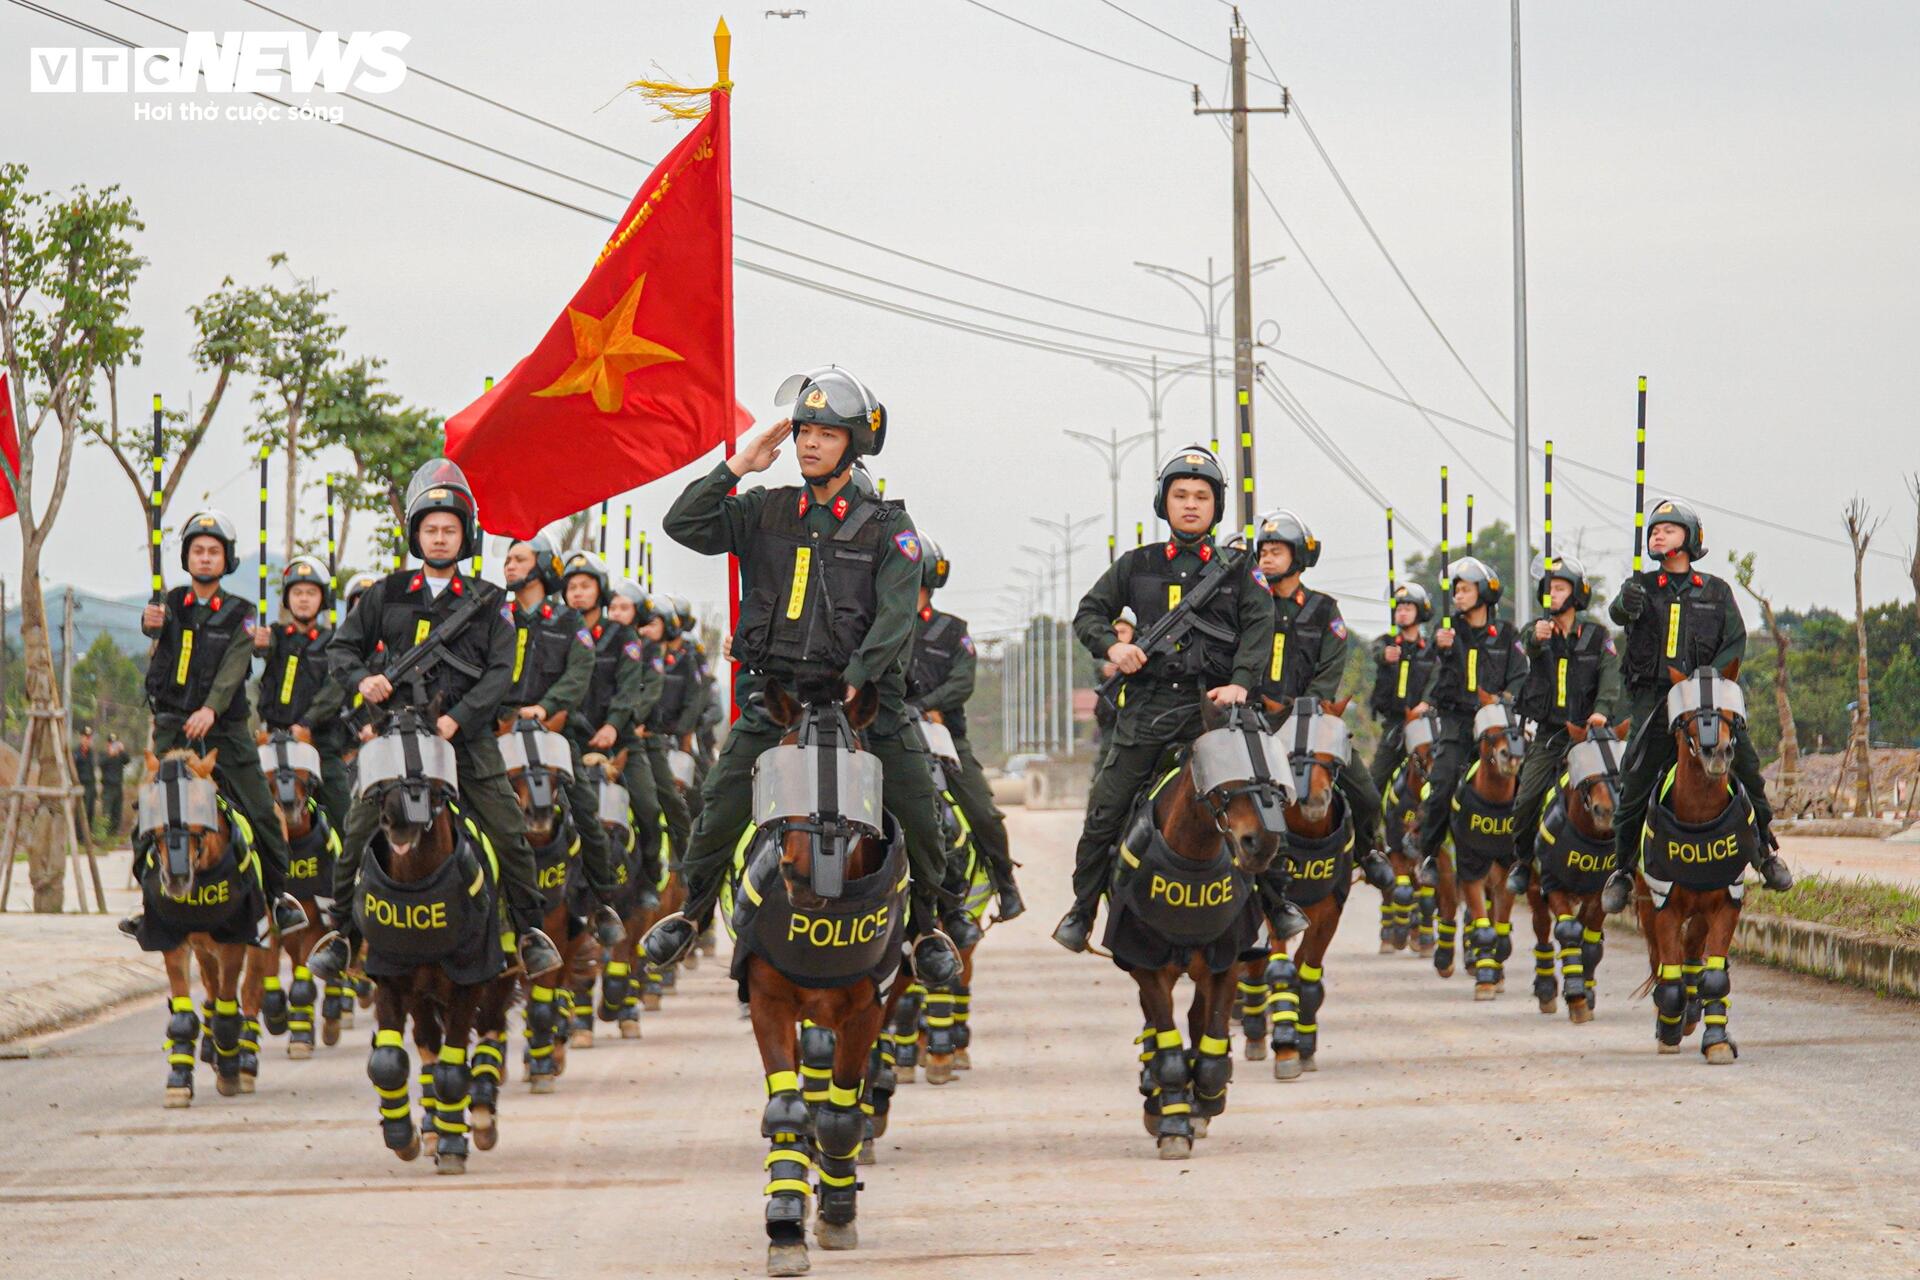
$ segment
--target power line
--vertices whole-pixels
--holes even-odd
[[[1052,40],[1065,44],[1102,59],[1146,74],[1184,86],[1192,82],[1186,78],[1164,72],[1097,49],[1040,27],[990,6],[979,0],[962,0],[962,2]]]

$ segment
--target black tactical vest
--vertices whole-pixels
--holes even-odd
[[[1393,665],[1377,664],[1375,684],[1369,701],[1369,710],[1392,725],[1402,720],[1404,711],[1422,700],[1433,667],[1438,659],[1438,651],[1430,641],[1410,642],[1397,639],[1397,632],[1388,638],[1388,644],[1398,644],[1401,649],[1401,661]]]
[[[911,698],[935,689],[945,680],[962,651],[962,642],[969,633],[964,619],[935,610],[930,621],[920,624],[908,673],[907,694]],[[965,706],[940,709],[944,724],[956,739],[966,737]]]
[[[1198,615],[1230,638],[1221,642],[1197,629],[1190,632],[1176,652],[1152,654],[1142,674],[1151,680],[1172,682],[1204,677],[1208,684],[1226,683],[1232,677],[1239,635],[1239,583],[1227,583],[1208,600]],[[1129,551],[1129,604],[1142,634],[1178,605],[1185,594],[1196,586],[1203,575],[1230,571],[1221,564],[1221,554],[1207,541],[1198,545],[1209,548],[1209,559],[1196,569],[1175,569],[1178,559],[1167,558],[1164,544],[1154,544]]]
[[[857,498],[836,528],[824,534],[807,528],[798,506],[804,489],[794,486],[769,491],[746,555],[740,557],[743,599],[734,648],[735,659],[754,669],[789,674],[805,671],[841,673],[866,637],[878,610],[877,578],[899,504]]]
[[[144,687],[153,712],[190,715],[206,704],[217,671],[230,644],[251,642],[246,628],[254,613],[251,603],[218,591],[211,599],[218,605],[194,625],[188,625],[188,617],[201,611],[185,602],[192,588],[178,586],[167,593],[164,621],[149,663]],[[248,713],[244,695],[232,698],[219,719],[244,724]]]
[[[638,640],[632,629],[623,624],[613,622],[603,615],[595,636],[589,628],[589,633],[593,638],[593,672],[586,695],[568,721],[569,730],[579,727],[577,736],[589,737],[605,723],[617,690],[621,662],[632,660],[626,651],[629,645],[638,646]]]
[[[317,623],[304,629],[294,624],[275,626],[271,629],[272,643],[268,650],[258,691],[257,708],[263,722],[271,729],[285,729],[305,721],[308,710],[328,677],[326,647],[331,638],[331,629]]]
[[[481,593],[480,615],[472,618],[442,650],[482,673],[491,662],[488,611],[498,615],[503,603],[501,588],[486,581],[461,577],[453,580],[435,597],[418,571],[392,573],[368,591],[380,591],[380,641],[385,646],[385,661],[395,661],[416,645],[424,642],[433,630],[464,607],[473,593]],[[427,695],[442,694],[446,708],[456,706],[478,681],[447,661],[434,661],[424,682]],[[417,590],[408,589],[417,580],[420,584]],[[382,669],[370,662],[369,670]]]
[[[1543,888],[1561,888],[1578,896],[1599,892],[1618,863],[1614,842],[1610,837],[1593,840],[1585,836],[1569,821],[1564,793],[1558,787],[1552,792],[1534,844],[1535,853],[1541,867]]]
[[[1330,595],[1308,589],[1305,600],[1289,623],[1280,614],[1281,598],[1274,598],[1275,630],[1270,657],[1263,671],[1259,693],[1282,703],[1289,703],[1305,693],[1318,663],[1322,644],[1338,608]]]
[[[1672,885],[1698,890],[1732,887],[1740,881],[1756,846],[1752,804],[1744,791],[1732,783],[1732,801],[1716,820],[1698,825],[1682,823],[1665,804],[1666,794],[1674,776],[1670,771],[1658,797],[1649,801],[1642,836],[1642,873],[1655,893],[1656,906],[1662,905]]]
[[[1710,663],[1725,644],[1728,617],[1735,607],[1730,589],[1724,580],[1694,571],[1676,575],[1657,570],[1636,575],[1647,591],[1647,609],[1628,627],[1621,667],[1630,689],[1667,688],[1666,667],[1690,673]]]
[[[565,669],[571,646],[578,645],[582,623],[578,614],[571,608],[548,599],[531,611],[514,608],[515,638],[511,688],[503,705],[518,708],[539,703]]]
[[[672,736],[694,686],[696,663],[693,651],[684,645],[678,650],[658,650],[657,655],[662,665],[663,680],[660,698],[644,722],[650,735]]]
[[[1489,627],[1468,628],[1463,624],[1456,627],[1455,643],[1450,651],[1437,650],[1440,676],[1432,701],[1438,709],[1454,714],[1472,715],[1480,706],[1476,693],[1482,690],[1498,692],[1504,688],[1512,664],[1523,660],[1516,650],[1519,640],[1518,632],[1509,621],[1502,620]]]
[[[1542,734],[1571,722],[1583,723],[1594,710],[1609,633],[1600,624],[1580,619],[1572,636],[1564,637],[1556,631],[1531,665],[1518,701],[1519,714],[1543,725]]]

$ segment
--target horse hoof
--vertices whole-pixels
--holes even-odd
[[[1504,976],[1496,981],[1494,985],[1494,989],[1496,993],[1504,993],[1506,986]]]
[[[590,1029],[582,1028],[573,1032],[569,1042],[571,1048],[584,1049],[591,1049],[594,1044],[594,1032]]]
[[[1550,997],[1539,1000],[1539,1012],[1548,1016],[1558,1012],[1558,998]],[[1574,1012],[1570,1003],[1569,1010],[1570,1015],[1576,1022],[1581,1020]]]
[[[872,1116],[872,1137],[876,1139],[885,1136],[888,1128],[889,1114],[881,1113]],[[870,1141],[863,1149],[863,1153],[874,1150],[874,1144]]]
[[[1193,1132],[1193,1136],[1196,1140],[1206,1138],[1208,1134],[1210,1125],[1210,1117],[1195,1115],[1191,1121]]]
[[[1681,1045],[1677,1043],[1673,1044],[1669,1044],[1663,1041],[1657,1042],[1658,1053],[1662,1055],[1677,1055],[1681,1050]]]
[[[420,1132],[418,1138],[419,1147],[422,1152],[437,1159],[438,1155],[438,1136],[435,1131],[428,1129]]]
[[[499,1129],[494,1112],[490,1109],[476,1107],[470,1113],[469,1119],[474,1145],[482,1151],[494,1149],[499,1137]]]
[[[1273,1065],[1274,1079],[1282,1081],[1290,1081],[1298,1078],[1302,1071],[1302,1064],[1297,1054],[1276,1054]]]
[[[178,1109],[190,1107],[193,1090],[189,1087],[170,1087],[166,1089],[163,1107],[167,1109]]]
[[[767,1275],[771,1277],[791,1277],[805,1275],[811,1270],[806,1247],[803,1243],[780,1244],[774,1243],[768,1246]]]
[[[440,1175],[464,1175],[467,1170],[467,1158],[466,1154],[436,1153],[435,1157],[436,1173]]]
[[[965,1048],[956,1050],[953,1056],[952,1063],[954,1071],[970,1071],[972,1067],[969,1050]]]
[[[216,1075],[215,1080],[217,1092],[222,1096],[230,1097],[237,1095],[240,1091],[240,1085],[238,1077],[229,1077],[225,1075]]]
[[[342,1009],[339,1024],[342,1029],[352,1029],[354,1025],[354,1008],[349,1005]]]
[[[1568,1007],[1568,1014],[1571,1024],[1584,1024],[1593,1021],[1594,1014],[1591,1008],[1584,1002],[1574,1002],[1570,1001]]]
[[[870,1140],[863,1143],[859,1150],[856,1164],[865,1166],[878,1164],[876,1143]]]
[[[896,1081],[898,1085],[912,1084],[917,1082],[917,1066],[913,1064],[896,1065]]]
[[[1477,1002],[1483,1002],[1495,1000],[1497,993],[1497,987],[1492,984],[1475,984],[1473,999]]]
[[[290,1042],[287,1047],[288,1058],[292,1060],[309,1060],[313,1054],[313,1045],[303,1042]]]
[[[641,1039],[641,1027],[637,1018],[618,1022],[619,1034],[622,1039]]]
[[[322,1043],[330,1047],[336,1045],[339,1041],[342,1028],[341,1019],[323,1019],[321,1037]]]
[[[556,1079],[552,1074],[529,1077],[530,1094],[550,1094],[555,1091]]]
[[[1157,1143],[1158,1156],[1162,1160],[1181,1160],[1191,1158],[1193,1140],[1189,1137],[1172,1135],[1163,1135],[1158,1138]]]
[[[1385,955],[1391,954],[1397,949],[1391,939],[1380,939],[1378,954]]]
[[[396,1155],[402,1162],[411,1162],[418,1158],[422,1151],[422,1142],[420,1136],[416,1133],[404,1147],[395,1150]]]
[[[930,1056],[926,1066],[926,1081],[929,1085],[940,1086],[952,1081],[954,1073],[950,1057],[944,1060]]]
[[[1301,1059],[1303,1070],[1307,1072],[1318,1072],[1317,1057],[1313,1056],[1308,1056]]]
[[[838,1251],[851,1250],[858,1248],[858,1235],[856,1223],[852,1222],[842,1224],[830,1223],[816,1218],[814,1229],[815,1238],[823,1249]]]
[[[239,1076],[238,1083],[239,1094],[250,1095],[255,1093],[257,1076],[251,1074],[243,1073]]]
[[[1149,1112],[1143,1112],[1142,1118],[1144,1128],[1148,1136],[1157,1138],[1159,1134],[1159,1120],[1156,1114]]]
[[[1247,1061],[1257,1061],[1264,1060],[1267,1056],[1268,1051],[1265,1042],[1259,1039],[1250,1039],[1245,1043],[1244,1056]]]
[[[1443,967],[1436,967],[1436,972],[1437,976],[1443,979],[1450,978],[1454,972],[1454,967],[1451,965]]]
[[[1730,1065],[1735,1061],[1736,1055],[1733,1046],[1728,1042],[1719,1042],[1705,1047],[1703,1051],[1707,1063],[1711,1065]]]
[[[642,1007],[648,1011],[659,1011],[661,1007],[661,996],[656,993],[649,992],[642,996]],[[804,1264],[804,1250],[801,1258]]]

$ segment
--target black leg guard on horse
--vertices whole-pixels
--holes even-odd
[[[383,1030],[376,1031],[375,1042],[367,1063],[367,1074],[380,1100],[379,1109],[383,1139],[389,1149],[399,1151],[409,1146],[415,1133],[410,1116],[409,1089],[410,1062],[399,1030]]]
[[[1299,974],[1292,960],[1281,954],[1271,960],[1264,974],[1265,981],[1272,993],[1269,1000],[1272,1027],[1271,1046],[1274,1051],[1297,1050],[1299,1045],[1298,1026],[1300,1018]]]
[[[213,1032],[214,1002],[211,998],[202,998],[199,1010],[200,1031],[199,1060],[208,1065],[215,1065],[217,1061]]]
[[[277,975],[265,977],[263,987],[261,1014],[267,1032],[275,1037],[286,1034],[289,1028],[290,1014],[288,996]]]
[[[1708,956],[1698,982],[1699,996],[1702,1002],[1703,1018],[1702,1054],[1706,1054],[1714,1046],[1725,1043],[1737,1058],[1738,1051],[1727,1029],[1728,1008],[1731,988],[1726,956]]]
[[[866,1129],[866,1118],[858,1104],[858,1090],[830,1085],[828,1101],[813,1112],[813,1134],[817,1154],[816,1169],[819,1185],[819,1216],[828,1224],[842,1225],[855,1221],[857,1188],[857,1164]]]
[[[1322,980],[1323,968],[1303,964],[1298,967],[1299,987],[1298,1021],[1296,1028],[1299,1052],[1303,1060],[1312,1060],[1317,1051],[1317,1014],[1324,1000],[1325,988]]]
[[[953,1043],[956,1051],[967,1050],[970,1046],[970,1006],[971,994],[969,985],[955,984],[951,989],[953,1008]]]
[[[1600,930],[1583,929],[1581,942],[1582,964],[1586,979],[1587,1002],[1590,1009],[1595,1005],[1597,996],[1597,967],[1604,953],[1604,933]]]
[[[1154,1094],[1147,1101],[1148,1113],[1157,1116],[1157,1134],[1161,1137],[1193,1137],[1189,1066],[1180,1031],[1176,1029],[1154,1033],[1154,1051],[1149,1068],[1155,1085]]]
[[[259,1044],[261,1033],[261,1022],[253,1017],[243,1017],[238,1046],[238,1072],[243,1082],[243,1091],[250,1091],[252,1085],[246,1082],[258,1077],[260,1064]]]
[[[801,1064],[800,1076],[802,1097],[810,1108],[817,1108],[827,1101],[831,1084],[832,1069],[836,1047],[835,1033],[830,1029],[803,1021],[799,1041]]]
[[[1683,1034],[1683,1022],[1687,1001],[1686,990],[1682,980],[1682,967],[1678,965],[1663,965],[1653,990],[1653,998],[1656,1009],[1656,1036],[1660,1043],[1667,1046],[1679,1046]]]
[[[1699,991],[1699,980],[1705,966],[1704,960],[1689,957],[1682,966],[1686,1003],[1683,1025],[1683,1036],[1692,1032],[1699,1023],[1702,1015],[1702,1003]]]
[[[195,1044],[201,1029],[200,1019],[194,1010],[192,999],[184,996],[172,998],[169,1003],[170,1015],[166,1028],[167,1042],[168,1074],[166,1086],[171,1094],[184,1089],[181,1101],[192,1097]]]
[[[1573,915],[1563,915],[1556,920],[1553,927],[1553,937],[1558,946],[1558,957],[1563,986],[1563,995],[1570,1004],[1576,1000],[1585,1001],[1587,990],[1587,977],[1581,947],[1581,928],[1578,920]]]
[[[1424,949],[1432,950],[1436,944],[1437,897],[1435,887],[1423,885],[1416,887],[1413,906],[1413,932],[1417,944]]]
[[[1231,1079],[1233,1064],[1228,1039],[1203,1036],[1192,1058],[1191,1066],[1194,1112],[1208,1118],[1220,1115],[1225,1110],[1228,1085]]]
[[[1458,927],[1456,918],[1437,919],[1436,932],[1436,945],[1432,957],[1435,969],[1445,977],[1453,969],[1455,958],[1455,946]]]
[[[221,1077],[232,1079],[238,1077],[240,1044],[243,1027],[243,1019],[239,1012],[237,1001],[216,1000],[211,1026],[216,1056],[216,1069]]]
[[[601,985],[601,1000],[598,1012],[601,1022],[615,1022],[638,1019],[638,999],[632,989],[629,964],[610,960],[604,968]]]
[[[1266,982],[1249,982],[1242,976],[1237,983],[1239,999],[1239,1018],[1246,1044],[1250,1047],[1258,1044],[1263,1046],[1268,1032],[1267,1021],[1267,1008],[1271,992]]]
[[[460,1046],[448,1045],[443,1048],[433,1071],[436,1104],[435,1131],[438,1136],[437,1158],[464,1157],[469,1149],[469,1126],[466,1120],[466,1112],[471,1100],[469,1095],[470,1075],[468,1070],[466,1050]]]
[[[923,1000],[927,993],[925,987],[916,982],[909,985],[898,1001],[892,1027],[896,1064],[904,1073],[911,1073],[918,1064],[918,1045],[920,1018]]]
[[[1533,947],[1534,971],[1532,991],[1535,999],[1543,1004],[1555,1000],[1558,990],[1555,966],[1556,951],[1553,945]]]
[[[556,1075],[556,1065],[553,1059],[554,1039],[559,1017],[555,988],[534,984],[529,987],[529,997],[525,1012],[525,1029],[526,1047],[523,1055],[530,1083],[539,1079]]]
[[[474,1108],[497,1111],[500,1087],[504,1078],[505,1046],[502,1038],[490,1035],[479,1040],[472,1052],[470,1071],[470,1085],[471,1103]]]
[[[886,1131],[892,1097],[898,1083],[894,1055],[894,1045],[891,1035],[883,1029],[870,1052],[866,1075],[867,1087],[862,1106],[869,1120],[869,1137],[883,1136]]]
[[[768,1102],[761,1121],[762,1135],[770,1140],[770,1149],[765,1161],[769,1179],[763,1191],[768,1198],[765,1213],[768,1238],[775,1243],[801,1243],[804,1239],[812,1162],[808,1140],[810,1125],[808,1107],[800,1095],[798,1075],[791,1071],[770,1073],[767,1077]]]
[[[423,1063],[416,1077],[420,1089],[421,1109],[419,1127],[422,1135],[435,1134],[438,1111],[433,1068],[430,1064]]]
[[[956,1047],[954,1036],[954,993],[951,987],[936,986],[929,988],[926,1000],[927,1049],[930,1056],[950,1056]]]
[[[288,992],[289,1004],[288,1031],[290,1053],[293,1045],[303,1045],[310,1050],[315,1041],[314,1005],[319,993],[310,971],[305,964],[294,966],[293,979]]]
[[[1472,966],[1476,985],[1492,985],[1496,982],[1499,963],[1495,955],[1497,935],[1490,918],[1485,916],[1474,919],[1466,944],[1466,954]]]

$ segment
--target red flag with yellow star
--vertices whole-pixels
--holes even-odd
[[[700,120],[641,186],[580,288],[534,350],[486,393],[446,422],[446,455],[460,465],[474,489],[483,525],[491,532],[525,537],[600,500],[650,482],[729,442],[752,419],[736,406],[734,387],[729,91],[724,64]]]

